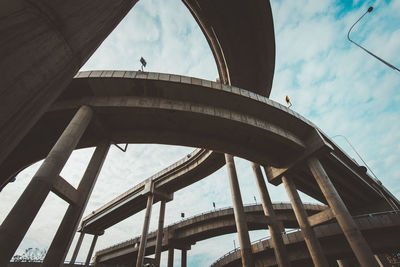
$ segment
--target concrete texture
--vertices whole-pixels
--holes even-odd
[[[400,237],[400,216],[394,214],[377,214],[373,216],[366,216],[355,218],[355,222],[365,237],[373,252],[379,254],[385,251],[398,251],[398,241]],[[346,240],[341,229],[337,223],[318,226],[314,229],[317,237],[320,241],[323,251],[329,262],[333,267],[336,263],[336,259],[349,257],[350,258],[354,257],[352,250]],[[313,266],[313,265],[301,232],[288,233],[284,238],[290,260],[294,266],[304,267]],[[256,266],[278,266],[273,253],[271,240],[263,240],[252,244],[255,257]],[[227,255],[211,265],[215,267],[219,266],[240,267],[240,253],[236,251]]]
[[[0,164],[5,160],[71,81],[74,75],[133,6],[138,1],[124,0],[108,1],[102,0],[94,2],[90,0],[85,0],[72,4],[59,0],[43,0],[37,1],[16,0],[12,1],[1,1],[0,6],[0,17],[1,21],[0,30],[3,42],[0,42],[0,71],[1,75],[0,82],[0,149]]]
[[[162,247],[163,252],[172,246],[187,247],[199,241],[217,236],[236,232],[235,220],[232,208],[227,208],[198,215],[172,225],[168,226],[163,229],[164,237]],[[135,244],[140,243],[140,237],[136,237],[121,244],[96,252],[96,262],[103,263],[122,263],[126,261],[132,262],[132,255],[137,255],[138,248]],[[244,210],[248,219],[247,224],[250,230],[268,229],[268,219],[264,214],[263,207],[259,205],[244,206]],[[287,203],[275,203],[273,206],[277,220],[282,223],[285,228],[298,228],[298,224],[291,205]],[[146,255],[151,255],[155,251],[157,231],[149,233],[147,242]],[[308,214],[313,215],[327,208],[324,205],[304,204]]]
[[[308,162],[309,167],[328,203],[331,210],[342,230],[353,251],[361,265],[364,266],[378,267],[379,266],[375,259],[371,250],[354,221],[345,205],[329,178],[320,162],[317,158],[310,158]]]
[[[283,232],[280,226],[280,222],[277,219],[275,213],[262,172],[260,166],[252,162],[252,167],[256,181],[259,191],[265,216],[268,216],[270,220],[268,227],[273,245],[274,249],[275,256],[279,266],[282,267],[287,267],[291,266],[287,256],[286,248],[284,245],[281,232]]]
[[[202,30],[209,44],[215,58],[221,82],[225,84],[229,84],[246,89],[255,93],[268,97],[271,91],[275,62],[275,40],[271,9],[269,1],[265,0],[240,1],[222,0],[217,1],[209,0],[183,0]]]
[[[233,155],[225,154],[226,166],[227,166],[229,182],[231,191],[233,207],[235,220],[235,224],[237,229],[239,243],[241,256],[242,266],[245,267],[255,267],[254,263],[251,247],[249,235],[248,231],[247,218],[244,211],[242,199],[235,166]]]
[[[78,203],[70,204],[56,233],[48,250],[43,262],[42,267],[50,267],[57,266],[64,262],[70,247],[72,241],[89,199],[107,154],[109,150],[110,144],[108,141],[103,141],[95,150],[83,176],[81,181],[78,186],[77,191],[79,194],[80,198]]]
[[[306,142],[308,134],[315,126],[300,115],[270,100],[249,91],[213,82],[200,80],[184,76],[154,73],[145,73],[118,71],[93,71],[80,73],[70,86],[49,111],[28,135],[23,143],[0,167],[0,172],[4,174],[1,178],[11,179],[16,172],[25,166],[44,157],[47,149],[60,133],[61,129],[71,117],[76,105],[85,100],[93,104],[107,130],[114,129],[110,134],[116,142],[154,142],[157,137],[157,142],[162,143],[194,145],[200,144],[213,149],[230,150],[239,155],[237,145],[222,144],[218,147],[209,145],[218,140],[233,141],[238,144],[245,140],[254,140],[254,146],[242,149],[247,150],[246,155],[239,153],[249,159],[257,157],[258,163],[279,161],[278,166],[289,166],[302,153],[279,145],[276,138],[280,136],[292,143],[300,138]],[[350,211],[360,213],[388,209],[380,190],[390,199],[398,202],[385,188],[366,174],[359,171],[359,167],[321,133],[323,137],[334,149],[333,153],[329,153],[321,159],[329,175]],[[209,152],[201,152],[213,155],[215,162],[203,156],[201,161],[209,163],[205,165],[199,164],[200,169],[194,168],[196,162],[190,158],[166,169],[154,177],[163,177],[159,183],[159,188],[171,192],[197,181],[223,166],[223,157]],[[298,189],[323,202],[326,201],[308,170],[299,169],[293,179]],[[250,129],[259,129],[263,132],[267,133],[274,129],[274,138],[263,151],[257,152],[266,141],[259,139],[261,143],[255,144],[257,133],[237,136],[225,136],[224,132],[235,132],[243,127]],[[96,125],[92,124],[78,146],[83,147],[91,146],[104,137],[100,135]],[[160,118],[159,130],[168,132],[168,140],[147,131],[148,126],[145,121],[151,121],[155,116]],[[189,132],[177,127],[179,118],[187,120],[187,116],[181,117],[182,112],[193,115],[191,119],[197,121]],[[205,123],[216,126],[216,130],[221,127],[221,136],[217,131],[203,135],[214,136],[217,140],[203,139],[199,136],[207,127],[199,127]],[[136,119],[127,126],[124,114],[132,119],[130,112],[139,112],[143,120]],[[145,88],[154,88],[146,92],[147,98],[121,99],[118,95],[142,96]],[[268,154],[268,151],[291,151],[292,158],[275,154]],[[231,118],[235,124],[235,131],[226,131],[226,127]],[[135,206],[140,210],[145,208],[145,199],[137,201]],[[130,125],[141,125],[143,130],[134,132],[129,130]],[[180,169],[179,175],[167,174],[173,169]],[[264,125],[274,125],[269,131],[264,132]],[[257,123],[257,127],[250,123],[252,116]],[[187,136],[176,136],[174,132],[178,131]],[[178,121],[173,124],[166,125],[164,121]],[[100,97],[108,95],[116,97],[113,99]],[[236,113],[245,108],[247,114]],[[178,113],[171,114],[165,110],[174,110]],[[164,100],[152,97],[164,95]],[[118,216],[113,214],[112,218],[118,221]],[[47,142],[37,142],[38,137]],[[205,105],[193,104],[199,101]],[[228,112],[225,118],[223,110]],[[192,132],[199,132],[196,137]],[[195,152],[191,156],[198,157]],[[112,93],[108,88],[113,88]],[[202,113],[203,119],[199,120]],[[192,175],[198,171],[198,175]],[[370,203],[365,205],[360,203]]]
[[[0,251],[3,251],[0,255],[0,265],[5,266],[11,259],[30,226],[40,209],[47,196],[50,192],[56,179],[59,179],[59,175],[70,155],[86,129],[93,115],[93,111],[87,106],[82,106],[78,111],[53,147],[25,190],[5,219],[0,227]]]
[[[319,241],[316,236],[314,230],[309,223],[307,214],[294,183],[290,178],[286,177],[282,177],[283,182],[286,190],[291,202],[302,234],[313,262],[314,266],[319,267],[329,267],[328,261],[326,259]]]

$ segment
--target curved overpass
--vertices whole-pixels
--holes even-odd
[[[221,81],[226,84],[229,84],[250,90],[258,94],[269,97],[271,91],[275,62],[275,42],[274,29],[271,9],[269,1],[265,0],[241,1],[222,0],[218,1],[208,0],[183,0],[197,22],[204,34],[207,40],[215,58]]]
[[[311,155],[321,153],[321,158],[334,184],[351,211],[359,212],[368,208],[373,211],[385,209],[385,197],[399,202],[387,192],[385,188],[368,175],[312,123],[297,113],[271,100],[247,90],[214,82],[184,76],[156,73],[125,71],[91,71],[79,73],[59,99],[23,140],[19,146],[0,167],[0,172],[4,181],[24,167],[44,157],[56,140],[78,107],[84,104],[89,105],[95,110],[96,119],[92,122],[78,145],[79,148],[93,146],[100,140],[106,136],[116,143],[159,143],[200,147],[233,154],[269,167],[270,172],[269,179],[283,174],[289,170],[299,190],[323,202],[325,200],[309,171],[301,167],[301,162]],[[182,172],[173,179],[160,179],[159,183],[163,192],[170,194],[204,177],[224,165],[221,155],[210,153],[217,161],[204,160],[212,165],[204,165],[194,161]],[[188,171],[194,172],[197,166],[204,166],[200,173],[190,178],[178,178]],[[110,205],[106,205],[90,216],[95,217],[104,211],[108,212]],[[181,168],[179,164],[167,169],[175,172]],[[144,203],[139,201],[137,210],[144,209]],[[363,203],[371,203],[369,208]],[[193,158],[199,156],[195,151]]]
[[[195,216],[166,227],[163,230],[163,235],[162,250],[166,250],[170,247],[180,248],[189,247],[197,242],[218,236],[236,232],[237,231],[233,212],[233,208],[226,208]],[[94,260],[98,263],[113,264],[133,262],[137,255],[140,240],[140,236],[97,252]],[[261,205],[250,205],[245,207],[248,226],[250,230],[268,229],[268,217],[264,215],[263,209]],[[298,224],[293,211],[291,204],[285,203],[275,203],[273,206],[279,221],[282,222],[284,228],[298,228]],[[156,241],[156,232],[148,233],[146,247],[146,255],[154,254]],[[314,204],[303,204],[309,215],[313,215],[327,208],[326,206]]]
[[[391,252],[397,252],[400,247],[398,240],[400,240],[400,216],[394,212],[389,212],[385,213],[361,216],[353,218],[366,239],[373,252],[376,254]],[[350,258],[354,257],[351,248],[343,235],[342,231],[337,223],[331,223],[318,226],[314,228],[315,233],[321,244],[324,254],[334,267],[336,259],[349,257]],[[312,266],[313,264],[306,246],[304,240],[303,234],[300,231],[283,235],[283,239],[291,262],[293,266]],[[273,250],[271,239],[267,239],[251,244],[256,266],[277,266]],[[228,253],[219,259],[210,266],[215,267],[225,266],[226,267],[241,266],[240,257],[240,251],[235,250]]]
[[[269,1],[263,0],[249,1],[221,1],[217,3],[208,0],[192,1],[183,1],[203,31],[213,53],[222,83],[235,85],[268,97],[271,90],[275,60],[275,44],[272,15]],[[51,73],[62,70],[62,75],[26,75],[25,68],[32,69],[31,64],[38,58],[32,58],[38,51],[46,53],[46,49],[39,49],[37,44],[30,42],[33,38],[28,36],[31,40],[17,39],[9,40],[8,45],[17,47],[23,55],[16,54],[18,59],[9,55],[4,62],[5,70],[14,70],[6,76],[11,79],[4,82],[10,86],[29,78],[29,90],[24,89],[19,93],[9,94],[2,105],[4,116],[11,116],[12,112],[6,112],[16,108],[15,102],[25,106],[21,119],[14,116],[13,121],[22,124],[14,127],[4,127],[5,132],[0,132],[3,137],[1,145],[5,147],[0,155],[0,190],[16,177],[19,171],[33,162],[42,159],[47,153],[55,142],[51,135],[44,132],[43,137],[39,140],[42,146],[38,147],[40,156],[33,157],[28,155],[14,166],[10,166],[10,162],[23,155],[23,151],[29,151],[31,145],[29,136],[37,127],[36,123],[43,114],[48,113],[47,109],[52,103],[61,100],[59,96],[64,88],[64,93],[70,89],[66,88],[74,72],[66,62],[55,68],[52,62],[40,61],[40,71]],[[117,3],[97,3],[95,7],[91,4],[84,3],[85,8],[79,6],[59,8],[61,4],[48,1],[34,5],[27,3],[20,6],[7,5],[3,6],[6,13],[24,7],[23,12],[17,12],[18,16],[26,16],[25,12],[34,14],[32,18],[25,21],[24,27],[19,28],[24,30],[31,27],[39,27],[45,29],[49,27],[46,23],[38,25],[35,19],[43,17],[53,19],[55,25],[63,25],[64,31],[50,31],[49,36],[40,36],[49,42],[48,38],[53,34],[71,46],[72,54],[66,56],[72,60],[79,59],[70,66],[75,69],[83,64],[94,50],[116,25],[137,1],[131,2],[122,0]],[[67,124],[64,118],[59,118],[58,134],[62,132],[62,128]],[[19,69],[9,68],[10,62],[19,62]],[[87,31],[96,32],[88,38]],[[95,13],[101,12],[101,15],[94,18]],[[34,97],[27,95],[29,91]],[[50,12],[56,12],[56,17]],[[237,23],[236,27],[229,26]],[[38,33],[32,31],[33,36]],[[25,47],[22,51],[21,44]],[[17,94],[19,99],[14,98]],[[11,142],[8,137],[13,138]]]

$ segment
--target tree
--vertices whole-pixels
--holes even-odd
[[[29,249],[25,249],[24,253],[21,255],[14,255],[12,259],[13,262],[36,262],[41,261],[43,260],[45,256],[47,251],[46,249],[32,248],[27,248]]]

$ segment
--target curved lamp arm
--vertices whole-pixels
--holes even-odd
[[[350,33],[354,26],[368,13],[372,12],[373,8],[374,7],[369,7],[367,11],[352,25],[348,32],[347,36],[348,40],[366,52],[380,61],[391,68],[399,72],[400,72],[400,69],[397,68],[391,64],[379,57],[374,54],[365,48],[350,39]]]

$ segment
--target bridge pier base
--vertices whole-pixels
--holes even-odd
[[[260,166],[258,164],[252,163],[252,167],[256,180],[260,195],[265,216],[268,216],[271,222],[268,226],[270,233],[272,242],[274,246],[274,251],[277,263],[279,267],[287,267],[291,266],[287,253],[286,248],[283,241],[280,227],[274,211],[273,207],[266,185]]]
[[[76,245],[72,256],[70,262],[71,265],[75,263],[76,259],[80,249],[85,233],[83,232],[81,232],[79,236],[79,238]]]
[[[145,250],[147,241],[147,237],[149,226],[151,216],[151,212],[153,203],[154,196],[152,192],[151,191],[148,195],[147,203],[146,207],[146,211],[144,220],[142,233],[140,242],[139,247],[137,259],[136,267],[142,267],[144,262]]]
[[[236,171],[233,156],[225,153],[226,166],[227,166],[232,198],[234,213],[235,220],[240,246],[241,258],[243,267],[255,267],[254,263],[251,246],[248,230],[247,222],[242,200]]]
[[[371,250],[354,221],[341,198],[333,185],[319,160],[314,157],[308,160],[308,165],[323,194],[327,200],[328,204],[337,220],[338,223],[351,247],[357,259],[362,266],[380,267],[375,259]]]
[[[160,266],[161,254],[162,247],[163,233],[164,222],[165,212],[166,202],[165,200],[161,200],[160,203],[160,209],[158,226],[156,242],[155,255],[155,261],[156,267],[158,267]]]
[[[168,258],[167,267],[173,267],[174,261],[174,248],[172,247],[171,249],[171,246],[168,250]]]
[[[0,260],[0,266],[7,266],[16,250],[21,242],[52,188],[66,162],[82,136],[90,122],[93,115],[91,108],[87,106],[82,106],[75,115],[51,150],[46,158],[4,221],[0,227],[0,249],[1,253]]]
[[[94,250],[98,237],[98,235],[94,235],[89,251],[86,259],[85,264],[86,267],[89,266]]]
[[[311,227],[308,221],[307,214],[305,210],[294,183],[291,178],[284,176],[283,175],[282,180],[289,197],[297,220],[301,229],[306,244],[310,254],[313,262],[316,267],[329,267],[329,265],[318,239],[317,239],[314,231]]]
[[[110,145],[108,141],[105,141],[97,147],[91,159],[80,183],[77,189],[77,191],[80,196],[79,202],[70,204],[68,208],[53,240],[41,266],[42,267],[49,267],[58,266],[64,262],[70,247],[73,238],[79,223],[97,179],[109,149]]]

